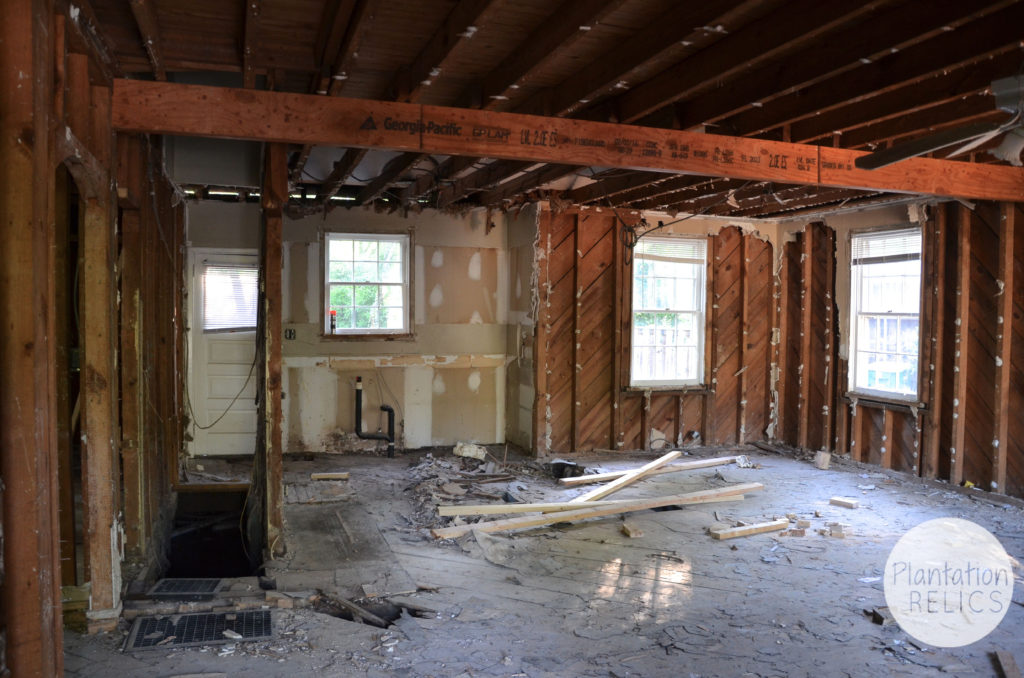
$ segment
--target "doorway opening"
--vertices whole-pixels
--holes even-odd
[[[247,491],[179,491],[176,511],[169,549],[168,565],[164,578],[227,578],[257,575],[260,555],[251,549],[244,533]]]

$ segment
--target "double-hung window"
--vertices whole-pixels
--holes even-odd
[[[916,398],[918,389],[919,318],[920,310],[921,258],[921,230],[917,228],[853,234],[851,241],[851,316],[850,387],[852,391],[865,394],[908,399]]]
[[[331,335],[375,334],[403,334],[410,332],[409,273],[409,235],[396,234],[351,234],[327,233],[324,239],[325,273],[324,334]]]
[[[631,386],[680,386],[701,384],[703,377],[706,246],[706,238],[652,237],[641,238],[633,250]]]

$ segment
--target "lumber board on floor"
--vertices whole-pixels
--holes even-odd
[[[563,522],[569,522],[666,506],[695,504],[719,500],[723,497],[734,497],[738,499],[745,493],[762,489],[763,485],[759,483],[743,483],[727,487],[693,492],[678,495],[639,500],[632,502],[594,508],[588,507],[573,511],[561,511],[547,514],[527,516],[448,527],[431,529],[431,534],[436,538],[457,538],[475,530],[486,532],[498,532]]]
[[[727,456],[668,465],[653,470],[645,475],[648,476],[726,465],[736,462],[738,456]],[[558,483],[565,486],[576,486],[616,480],[631,471],[623,470],[561,478]]]
[[[348,480],[350,475],[348,472],[321,472],[317,473],[310,473],[310,481],[337,480]]]
[[[629,472],[615,480],[573,499],[573,503],[583,503],[600,499],[621,489],[643,478],[652,471],[662,467],[669,462],[681,456],[681,451],[675,450],[633,471]]]
[[[785,518],[777,520],[732,528],[710,530],[711,536],[715,539],[722,540],[759,534],[772,531],[778,531],[786,528],[789,524],[789,520]]]
[[[1004,678],[1022,678],[1022,674],[1017,664],[1013,654],[1007,651],[996,651],[995,654],[999,664],[1002,674]]]
[[[581,504],[573,502],[544,502],[540,503],[512,503],[473,505],[438,505],[438,515],[443,516],[457,516],[532,513],[548,513],[573,510],[580,510]],[[606,500],[602,501],[587,502],[586,507],[600,507],[632,504],[637,500]],[[717,499],[730,501],[735,499],[735,495],[729,495]],[[705,503],[711,503],[716,499],[709,499]]]

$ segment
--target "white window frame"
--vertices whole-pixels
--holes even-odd
[[[921,376],[921,294],[923,278],[923,230],[919,227],[900,227],[851,234],[850,259],[849,365],[848,388],[851,393],[881,399],[913,402],[919,399]],[[858,376],[862,351],[858,350],[860,319],[862,315],[898,320],[916,318],[918,322],[918,340],[914,356],[917,376],[912,393],[867,387],[858,384]],[[871,264],[899,262],[902,261],[917,261],[919,265],[918,272],[918,296],[916,313],[901,311],[861,311],[864,266]],[[858,239],[898,237],[902,234],[915,235],[920,238],[921,245],[916,253],[906,251],[858,259],[856,243]],[[898,340],[895,355],[909,356],[909,353],[900,352]]]
[[[630,274],[631,303],[630,320],[631,335],[630,350],[630,387],[672,389],[699,386],[704,383],[705,369],[705,350],[707,279],[707,238],[699,236],[687,236],[665,235],[663,236],[644,236],[633,250],[633,265]],[[696,357],[696,375],[689,379],[644,379],[636,377],[636,339],[637,335],[636,318],[639,313],[674,313],[678,315],[692,315],[697,334]],[[655,244],[659,242],[670,243],[677,243],[681,241],[690,241],[695,244],[699,243],[702,256],[690,258],[673,258],[672,261],[694,265],[696,272],[695,283],[696,309],[686,309],[678,307],[670,308],[648,308],[638,307],[636,300],[637,271],[636,260],[646,258],[641,249],[643,243]]]
[[[408,233],[391,233],[325,232],[322,241],[322,256],[323,270],[321,278],[323,296],[321,333],[326,337],[340,337],[386,335],[391,336],[412,334],[411,279],[410,254],[412,250],[411,237]],[[330,293],[332,285],[349,284],[368,286],[375,285],[399,284],[380,281],[365,283],[343,283],[333,282],[329,279],[330,271],[330,243],[333,240],[373,241],[382,242],[398,242],[401,248],[402,282],[400,286],[402,293],[403,324],[401,328],[369,328],[363,329],[347,328],[343,330],[338,327],[332,335],[330,328]]]

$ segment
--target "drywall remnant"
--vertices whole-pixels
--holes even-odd
[[[481,383],[481,378],[479,370],[472,370],[467,379],[467,385],[471,392],[478,393]]]
[[[444,259],[443,250],[439,248],[435,248],[432,254],[431,259],[431,266],[435,268],[439,268],[443,267]]]
[[[440,284],[435,284],[431,291],[429,298],[429,302],[430,306],[436,308],[441,306],[444,300],[442,288],[441,288]]]
[[[481,256],[480,252],[474,252],[470,258],[468,268],[468,275],[471,280],[481,280]]]
[[[432,383],[432,390],[435,395],[440,395],[445,393],[446,389],[445,381],[440,373],[435,373]]]
[[[469,324],[483,324],[483,320],[479,312],[479,311],[474,310],[469,320]]]

